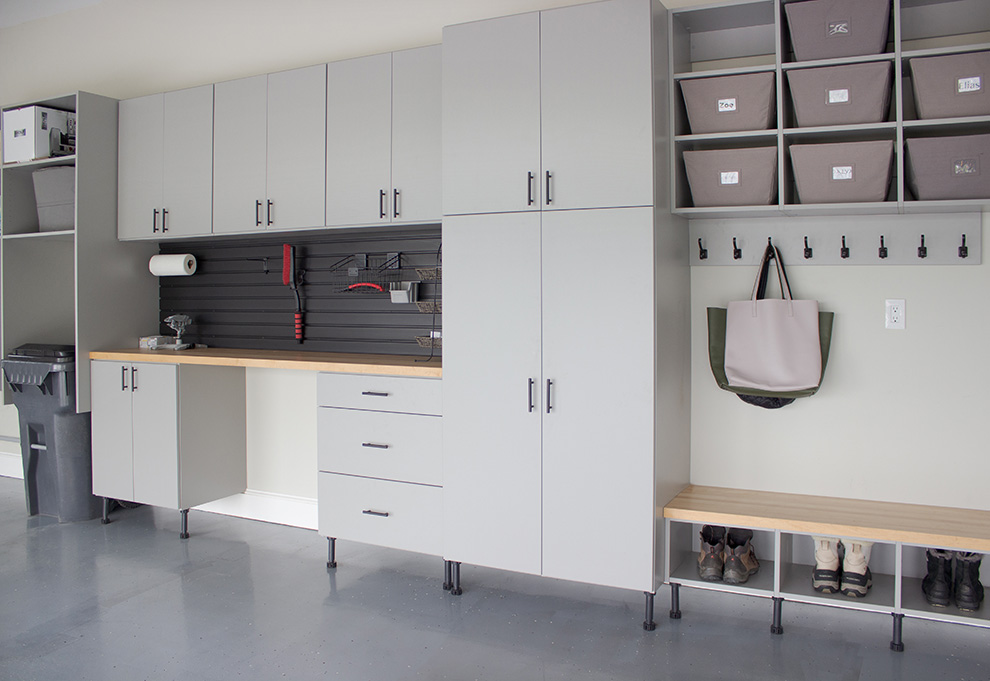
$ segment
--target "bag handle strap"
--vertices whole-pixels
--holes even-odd
[[[752,300],[764,299],[769,276],[769,268],[772,260],[776,270],[782,298],[786,300],[792,299],[789,283],[780,253],[776,246],[768,238],[768,244],[763,254],[751,296]]]

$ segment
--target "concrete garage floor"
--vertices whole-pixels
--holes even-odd
[[[463,596],[454,597],[441,589],[443,571],[440,559],[338,541],[338,569],[326,570],[326,541],[311,531],[191,511],[189,540],[179,540],[179,513],[146,507],[116,511],[111,525],[95,521],[61,525],[47,518],[25,516],[22,481],[0,477],[0,680],[21,681],[75,679],[109,680],[164,679],[198,680],[335,678],[348,680],[459,679],[527,680],[670,679],[797,680],[990,679],[990,630],[912,620],[904,623],[905,653],[890,652],[891,616],[784,603],[784,636],[770,635],[770,600],[682,589],[683,620],[668,620],[669,589],[657,594],[657,631],[643,631],[643,594],[462,566]],[[588,559],[596,560],[592,541]]]

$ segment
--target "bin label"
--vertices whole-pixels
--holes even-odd
[[[957,176],[964,175],[979,175],[979,162],[978,158],[969,158],[967,159],[958,159],[953,161],[953,174]]]
[[[736,98],[726,98],[724,99],[719,99],[717,102],[717,108],[719,113],[730,112],[735,112],[737,108]]]
[[[853,166],[850,165],[846,166],[832,166],[832,180],[854,180]]]
[[[849,103],[850,99],[849,88],[844,88],[842,89],[827,90],[827,104]]]
[[[957,81],[957,93],[966,93],[979,92],[982,88],[982,80],[981,76],[970,76],[972,77],[959,78]]]
[[[722,171],[720,174],[720,185],[738,185],[740,181],[740,173],[737,169],[733,171]]]

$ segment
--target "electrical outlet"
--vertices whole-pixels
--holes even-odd
[[[901,299],[887,299],[885,303],[885,329],[901,330],[905,329],[906,315],[906,309],[905,300]]]

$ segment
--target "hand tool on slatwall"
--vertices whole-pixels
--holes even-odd
[[[300,273],[297,272],[295,258],[295,246],[288,244],[283,244],[283,284],[289,286],[294,293],[296,302],[296,309],[294,317],[295,333],[296,342],[303,343],[303,315],[300,288],[301,284],[300,279]]]

